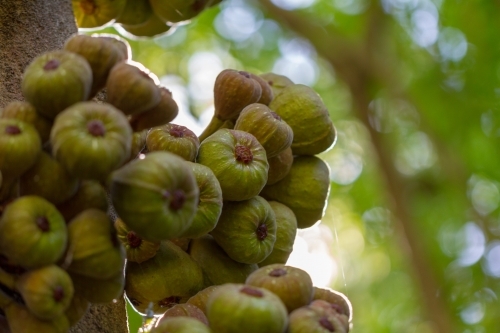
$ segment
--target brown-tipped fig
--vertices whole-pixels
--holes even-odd
[[[125,6],[119,16],[116,17],[116,23],[131,25],[137,25],[145,23],[152,13],[152,9],[150,5],[148,0],[126,0]]]
[[[86,59],[89,64],[92,71],[92,85],[89,97],[93,97],[100,90],[105,87],[107,78],[111,68],[119,62],[125,60],[122,53],[114,44],[107,39],[81,34],[75,34],[65,41],[64,48],[66,50],[78,54]]]
[[[200,13],[206,6],[207,0],[172,0],[168,1],[156,0],[149,0],[150,3],[155,13],[162,21],[172,23],[176,23],[188,20],[194,17]]]
[[[222,127],[225,121],[229,120],[234,122],[238,117],[241,111],[248,105],[257,102],[261,98],[262,88],[258,82],[251,78],[250,73],[231,69],[227,69],[219,73],[215,80],[214,89],[214,107],[215,105],[214,115],[210,123],[200,136],[200,141],[202,141]]]
[[[139,132],[133,132],[132,139],[131,148],[131,152],[130,156],[128,160],[129,161],[139,158],[141,154],[145,154],[147,151],[146,144],[146,140],[149,129],[145,129]]]
[[[345,333],[349,332],[336,314],[326,310],[309,306],[304,306],[293,311],[289,316],[289,321],[287,333],[328,333],[332,332],[339,333]]]
[[[10,332],[23,333],[30,333],[34,332],[39,333],[67,333],[70,327],[68,319],[63,315],[57,317],[51,320],[42,320],[33,315],[27,307],[16,302],[13,302],[3,309],[9,326]]]
[[[102,185],[97,181],[83,180],[80,183],[75,195],[57,206],[57,208],[67,222],[68,222],[80,213],[87,209],[94,208],[103,211],[108,211],[108,203],[106,191]]]
[[[113,302],[113,300],[119,299],[123,294],[125,282],[125,275],[122,270],[115,275],[105,279],[99,279],[72,273],[70,275],[74,285],[75,290],[75,294],[82,297],[93,304],[104,304]]]
[[[16,119],[0,119],[0,170],[3,176],[4,182],[10,181],[11,183],[34,165],[41,151],[41,143],[40,138],[34,127],[30,124]]]
[[[194,162],[197,155],[200,143],[198,138],[195,133],[185,126],[170,123],[168,124],[152,128],[147,134],[146,145],[148,151],[167,151],[175,154],[183,158],[184,160]]]
[[[111,105],[106,103],[100,104],[89,101],[75,104],[68,108],[56,118],[51,133],[52,153],[71,175],[84,179],[105,180],[112,171],[120,167],[130,157],[132,131],[127,119],[121,112]]]
[[[57,210],[54,205],[41,197],[33,196],[24,196],[19,198],[7,205],[0,219],[0,253],[4,254],[12,263],[28,268],[34,268],[52,264],[59,260],[62,256],[66,247],[68,238],[66,225],[63,217]]]
[[[269,109],[265,104],[255,103],[249,105],[242,110],[235,124],[234,129],[244,131],[253,135],[264,148],[268,159],[278,155],[280,153],[291,146],[293,138],[293,132],[289,125],[284,121],[274,112]]]
[[[215,240],[233,260],[244,263],[251,264],[255,264],[261,262],[271,253],[276,239],[276,218],[274,212],[267,201],[260,196],[256,196],[248,200],[235,202],[226,201],[216,227],[211,233]]]
[[[273,92],[273,97],[277,95],[286,87],[295,83],[287,77],[283,75],[278,74],[269,72],[269,73],[260,74],[259,76],[266,81],[271,88]]]
[[[293,155],[291,147],[289,147],[277,155],[271,158],[268,158],[269,167],[268,174],[268,179],[266,185],[271,185],[276,183],[281,180],[287,175],[290,170],[293,163]]]
[[[138,132],[145,129],[149,129],[153,127],[164,125],[174,120],[178,114],[179,111],[177,103],[175,101],[172,97],[172,93],[168,89],[164,87],[160,87],[161,99],[159,104],[151,109],[137,115],[131,117],[130,123],[134,131]]]
[[[92,36],[97,38],[101,38],[112,44],[115,48],[119,50],[122,59],[126,61],[131,60],[132,56],[131,52],[131,47],[127,40],[115,34],[100,33],[98,34],[93,34]]]
[[[197,307],[206,315],[206,304],[212,292],[217,289],[220,285],[225,283],[227,282],[225,282],[218,285],[212,285],[205,288],[201,290],[186,301],[186,304],[191,304]]]
[[[327,206],[327,200],[330,188],[330,171],[328,165],[322,160],[315,156],[298,156],[294,160],[290,171],[285,178],[275,184],[264,187],[260,195],[271,201],[277,201],[284,204],[292,210],[296,217],[298,228],[307,228],[311,226],[321,219]]]
[[[182,237],[183,233],[189,228],[196,211],[199,192],[193,172],[188,168],[183,159],[169,152],[159,151],[146,154],[145,158],[133,160],[111,174],[110,190],[112,202],[117,213],[126,224],[139,235],[145,239],[152,241],[158,241]]]
[[[313,293],[313,285],[312,280],[308,273],[301,269],[291,266],[287,266],[283,264],[272,264],[260,268],[251,274],[246,280],[246,284],[267,289],[279,297],[285,305],[289,313],[298,308],[307,305],[312,301]]]
[[[259,76],[252,73],[250,73],[250,74],[252,78],[253,79],[258,82],[261,87],[262,91],[261,98],[256,102],[262,104],[267,105],[271,102],[274,97],[274,93],[272,88],[268,82],[266,80]]]
[[[44,198],[56,205],[61,203],[67,200],[75,194],[78,188],[79,183],[77,178],[69,175],[65,168],[59,162],[46,152],[42,151],[39,155],[35,164],[20,177],[20,195],[36,195]]]
[[[253,332],[268,333],[281,333],[285,332],[287,324],[287,310],[280,298],[268,290],[263,288],[239,284],[225,284],[213,292],[208,301],[207,306],[207,317],[209,321],[211,329],[218,333],[249,333]]]
[[[122,62],[114,66],[110,71],[106,85],[107,97],[107,101],[127,115],[138,114],[154,107],[159,104],[161,97],[160,89],[157,85],[157,78],[143,66],[136,62],[130,61],[128,62]]]
[[[127,260],[134,262],[140,263],[149,259],[155,256],[160,246],[160,242],[153,242],[142,239],[138,234],[133,231],[119,218],[117,218],[114,223],[114,226],[117,231],[117,236],[118,238],[125,248],[127,257]]]
[[[334,290],[330,288],[326,288],[314,287],[314,291],[313,300],[323,300],[331,304],[335,307],[337,312],[348,317],[349,321],[352,321],[352,307],[351,303],[347,297],[343,293]]]
[[[48,119],[37,113],[33,105],[27,102],[21,101],[14,101],[6,105],[4,109],[0,110],[0,118],[10,118],[17,119],[30,124],[34,126],[40,136],[42,144],[46,142],[49,138],[52,125],[52,121]]]
[[[48,118],[53,119],[61,112],[68,107],[74,104],[88,99],[92,83],[92,70],[86,59],[75,53],[63,50],[58,50],[45,53],[35,58],[26,68],[23,75],[21,87],[23,94],[27,101],[31,103],[39,113]]]
[[[153,12],[151,12],[145,22],[137,25],[119,24],[118,26],[123,35],[133,40],[148,39],[172,34],[176,29],[175,27],[170,25],[166,23],[162,20]]]
[[[72,298],[71,302],[68,307],[64,314],[68,320],[71,327],[77,324],[85,315],[90,307],[90,303],[86,299],[79,295],[75,293]]]
[[[120,15],[125,6],[126,0],[72,0],[73,11],[78,28],[98,28],[110,23]]]
[[[134,307],[138,312],[145,313],[151,301],[153,304],[152,310],[157,314],[161,314],[174,305],[185,301],[202,289],[203,281],[203,277],[201,269],[195,261],[184,251],[170,241],[163,241],[158,252],[153,258],[141,263],[127,262],[126,271],[126,281],[125,292]]]
[[[209,324],[205,314],[203,311],[193,304],[184,303],[182,304],[177,304],[170,308],[163,314],[159,320],[157,325],[161,325],[162,321],[166,320],[167,318],[178,317],[188,317],[196,319],[202,323],[208,326]]]
[[[253,135],[242,131],[225,129],[221,129],[202,142],[200,146],[197,158],[197,162],[208,167],[212,170],[219,181],[221,187],[224,200],[236,201],[247,200],[257,195],[264,186],[267,181],[268,164],[265,150]]]
[[[345,329],[347,333],[350,329],[350,325],[348,316],[342,313],[341,305],[336,304],[327,302],[323,300],[318,299],[313,301],[309,304],[309,308],[313,309],[319,312],[326,313],[324,314],[329,315],[335,316]]]
[[[69,242],[66,256],[69,260],[68,272],[75,273],[97,279],[108,279],[122,272],[125,264],[125,249],[118,240],[116,236],[116,232],[106,213],[96,209],[87,209],[72,219],[68,225],[68,238]]]
[[[33,315],[42,320],[51,320],[63,315],[66,310],[69,306],[74,293],[74,287],[71,279],[67,272],[58,266],[54,265],[49,265],[40,268],[28,271],[20,276],[16,281],[15,289],[21,294],[26,306]]]
[[[151,333],[214,333],[208,326],[196,319],[188,317],[168,317],[151,330]]]

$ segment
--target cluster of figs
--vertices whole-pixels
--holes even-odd
[[[154,37],[169,34],[173,32],[177,26],[185,23],[198,15],[203,11],[220,3],[222,0],[72,0],[72,7],[78,28],[88,29],[101,28],[108,25],[113,24],[124,34],[131,38],[138,37]]]
[[[172,123],[178,113],[178,107],[169,90],[159,84],[158,78],[139,63],[132,61],[129,45],[117,36],[76,34],[67,39],[62,48],[39,55],[25,68],[21,87],[25,101],[13,101],[0,110],[0,307],[13,333],[65,333],[84,316],[91,303],[109,303],[124,295],[138,312],[147,316],[163,316],[152,332],[212,332],[216,333],[245,332],[348,332],[351,319],[351,309],[347,297],[333,290],[314,287],[307,272],[285,264],[291,253],[298,228],[307,228],[320,221],[325,210],[330,183],[328,165],[316,155],[332,147],[336,139],[335,128],[319,95],[311,88],[274,73],[257,74],[231,69],[220,71],[214,83],[214,113],[211,122],[199,136],[185,126]]]

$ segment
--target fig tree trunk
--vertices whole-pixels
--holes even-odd
[[[64,42],[69,36],[77,31],[70,0],[0,0],[0,109],[13,100],[23,101],[21,90],[21,79],[24,68],[38,55],[44,52],[61,48]],[[120,299],[117,303],[106,305],[93,305],[83,319],[69,331],[75,333],[128,333],[128,327],[124,300]],[[7,332],[5,321],[0,319],[0,332]]]

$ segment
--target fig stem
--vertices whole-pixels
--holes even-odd
[[[199,137],[199,141],[201,142],[214,133],[218,130],[220,129],[227,128],[234,128],[234,122],[231,120],[224,120],[220,119],[215,116],[213,116],[209,124],[208,125],[200,135]]]

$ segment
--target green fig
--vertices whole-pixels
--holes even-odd
[[[141,155],[147,152],[146,144],[146,140],[149,129],[145,129],[138,132],[133,132],[132,138],[131,149],[131,153],[128,161],[139,158]]]
[[[137,25],[145,23],[152,13],[152,9],[150,5],[148,0],[126,0],[125,5],[122,11],[118,17],[116,17],[116,23],[131,25]]]
[[[289,316],[289,323],[287,333],[328,333],[332,332],[341,333],[348,333],[344,325],[335,313],[330,312],[320,308],[308,306],[304,306],[293,311]]]
[[[72,298],[71,302],[65,312],[65,316],[68,320],[71,327],[76,325],[86,314],[90,307],[90,303],[86,299],[79,295],[75,293]]]
[[[286,87],[294,84],[294,82],[286,76],[274,73],[269,72],[269,73],[260,74],[259,77],[260,77],[266,81],[271,88],[273,92],[273,97],[277,95]]]
[[[51,320],[42,320],[33,315],[28,308],[15,302],[13,302],[3,310],[9,326],[10,332],[23,333],[67,333],[70,327],[68,319],[63,315],[57,317]]]
[[[232,202],[226,201],[217,225],[211,233],[214,239],[233,260],[243,263],[252,264],[256,264],[262,261],[271,253],[276,239],[276,218],[274,212],[268,202],[259,195],[248,200],[236,202]]]
[[[114,226],[117,231],[117,236],[118,238],[125,248],[127,257],[127,260],[134,262],[140,263],[149,259],[155,256],[160,246],[160,242],[151,242],[143,239],[133,231],[119,218],[117,218],[114,223]]]
[[[123,114],[110,104],[100,104],[90,101],[74,104],[59,115],[55,121],[51,133],[52,152],[55,157],[66,169],[72,175],[82,179],[105,180],[112,171],[120,167],[130,155],[132,131],[127,119]]]
[[[207,317],[209,321],[211,329],[218,333],[249,333],[253,332],[266,333],[283,333],[286,329],[288,320],[287,315],[287,309],[279,297],[275,295],[267,289],[240,284],[225,284],[213,292],[210,297],[207,304]]]
[[[102,185],[99,182],[90,180],[81,181],[75,194],[70,198],[57,206],[57,208],[67,222],[68,222],[80,213],[87,209],[94,208],[103,211],[108,211],[108,201],[106,192]]]
[[[150,0],[151,7],[152,7],[154,12],[162,21],[172,23],[176,23],[188,20],[196,16],[205,8],[206,0],[173,0],[169,1],[155,0]]]
[[[125,60],[126,61],[131,60],[132,56],[131,53],[131,49],[130,45],[127,40],[115,34],[100,33],[98,34],[93,34],[92,36],[94,37],[103,39],[109,42],[113,45],[114,45],[116,49],[118,49],[121,55],[121,58]]]
[[[201,290],[186,301],[186,304],[191,304],[199,308],[205,315],[206,317],[206,303],[212,292],[217,289],[220,285],[211,285]]]
[[[290,208],[296,216],[298,228],[307,228],[311,226],[321,219],[326,208],[328,195],[330,188],[330,173],[328,165],[322,160],[315,156],[298,156],[294,160],[290,171],[284,179],[272,185],[265,186],[260,194],[268,200],[280,202]]]
[[[181,157],[185,160],[194,162],[197,155],[200,143],[198,137],[187,127],[170,123],[168,124],[156,127],[150,129],[147,135],[146,144],[148,151],[168,151]]]
[[[36,112],[34,106],[27,102],[21,101],[13,101],[5,106],[0,112],[0,118],[12,118],[20,120],[24,122],[29,123],[34,126],[40,136],[42,144],[48,141],[52,125],[52,121],[44,117],[40,114]]]
[[[72,0],[72,6],[77,25],[80,28],[97,28],[109,24],[121,14],[125,6],[126,0]]]
[[[161,325],[162,321],[167,320],[167,318],[178,317],[188,317],[196,319],[204,324],[208,326],[209,325],[208,321],[204,312],[195,305],[186,303],[177,304],[166,310],[159,320],[157,325]]]
[[[183,159],[169,152],[159,151],[149,153],[142,159],[134,160],[112,173],[110,184],[111,199],[116,212],[129,228],[145,239],[151,241],[158,241],[182,237],[183,233],[189,228],[196,211],[199,193],[194,174]]]
[[[187,317],[168,317],[151,330],[151,333],[213,333],[213,331],[206,325],[202,323],[198,320],[193,318]]]
[[[342,325],[347,333],[350,329],[350,325],[348,316],[342,313],[342,309],[338,304],[330,303],[323,300],[317,299],[312,301],[309,305],[310,308],[326,314],[335,316]]]
[[[25,69],[22,80],[21,86],[22,92],[27,101],[31,103],[39,113],[48,118],[53,119],[66,108],[76,103],[87,100],[89,97],[92,84],[92,70],[89,64],[85,58],[75,53],[64,50],[57,50],[45,53],[35,58]]]
[[[63,255],[66,248],[68,237],[66,224],[63,218],[54,205],[42,198],[37,196],[23,196],[8,204],[3,213],[0,219],[0,253],[4,254],[13,263],[28,268],[34,268],[52,264],[58,261]]]
[[[160,103],[154,107],[144,112],[137,115],[133,115],[130,120],[130,123],[134,131],[138,132],[145,129],[149,129],[153,127],[160,126],[164,125],[174,120],[178,114],[179,110],[178,106],[176,102],[172,97],[172,93],[168,89],[164,87],[160,87],[160,91],[161,97]]]
[[[329,303],[334,306],[339,314],[347,316],[348,320],[352,322],[352,307],[351,303],[347,297],[342,293],[338,291],[334,290],[330,288],[326,288],[314,287],[313,300],[323,300]]]
[[[93,304],[105,304],[110,303],[119,298],[123,295],[125,282],[125,276],[123,271],[121,271],[107,279],[95,278],[72,273],[70,275],[73,282],[76,294],[82,297],[89,302]]]
[[[261,94],[261,98],[256,102],[262,104],[267,105],[271,102],[274,97],[274,93],[272,88],[268,82],[263,78],[259,76],[252,73],[250,73],[251,78],[258,82],[261,87],[262,92]]]
[[[117,26],[123,28],[119,31],[124,31],[124,35],[133,40],[137,40],[145,38],[149,39],[172,34],[176,29],[175,27],[170,25],[166,23],[162,20],[152,11],[145,22],[137,25],[121,24]]]
[[[247,200],[257,195],[262,189],[267,181],[268,164],[265,150],[253,135],[242,131],[225,129],[221,129],[202,142],[198,151],[197,162],[208,167],[212,170],[219,181],[221,187],[224,200],[236,201]]]
[[[290,170],[293,163],[293,155],[291,147],[289,147],[275,156],[268,159],[269,168],[268,173],[268,179],[266,185],[272,185],[283,179],[287,175]]]

